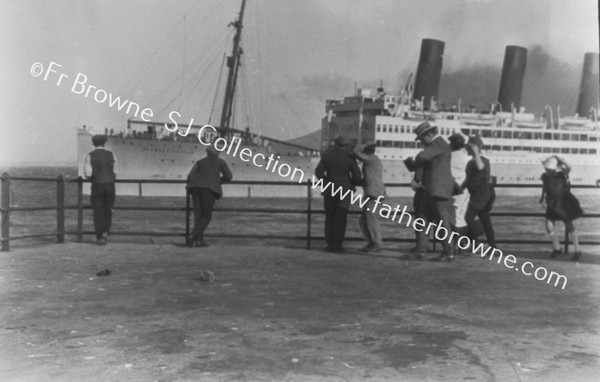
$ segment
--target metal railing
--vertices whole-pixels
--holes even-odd
[[[10,251],[10,241],[55,236],[57,243],[65,243],[65,235],[75,235],[77,242],[82,242],[84,234],[93,234],[93,231],[83,231],[83,210],[91,210],[91,205],[83,203],[83,184],[90,182],[80,177],[70,179],[61,174],[55,178],[31,177],[12,177],[5,172],[1,178],[2,199],[0,209],[2,214],[0,239],[2,251]],[[239,185],[254,185],[306,187],[306,209],[274,208],[216,208],[214,211],[242,213],[297,214],[306,214],[306,236],[279,235],[272,233],[262,235],[252,234],[207,234],[211,237],[236,238],[259,238],[305,240],[307,248],[310,248],[313,240],[321,240],[325,237],[312,235],[312,221],[314,215],[325,214],[323,209],[314,210],[312,205],[313,189],[311,182],[299,183],[293,182],[251,181],[233,181],[226,184]],[[56,183],[56,205],[51,206],[17,207],[11,205],[11,181],[26,181]],[[11,236],[10,227],[10,213],[18,212],[49,211],[56,210],[56,231],[40,233]],[[114,210],[151,211],[180,211],[185,213],[185,227],[184,232],[175,233],[171,232],[143,231],[111,231],[111,235],[146,236],[167,236],[184,237],[186,241],[190,234],[190,219],[192,210],[189,193],[185,198],[185,206],[180,207],[142,206],[115,206]],[[141,194],[142,184],[185,184],[185,180],[129,179],[122,179],[115,182],[122,184],[137,184]],[[492,212],[490,216],[507,217],[544,217],[545,213],[519,212]],[[67,206],[65,189],[66,183],[75,183],[77,187],[76,204]],[[75,210],[77,223],[76,231],[65,231],[65,215],[67,210]],[[505,239],[496,242],[510,244],[545,244],[548,240],[527,240]],[[539,188],[539,185],[508,184],[497,184],[495,188]],[[385,242],[414,242],[414,238],[409,239],[399,238],[389,238]],[[410,187],[408,183],[387,183],[385,187]],[[581,245],[600,245],[600,240],[579,241]],[[600,213],[586,213],[581,218],[600,218]],[[569,239],[569,234],[565,230],[564,249],[568,253]],[[593,186],[572,186],[572,188],[598,188]],[[350,211],[351,214],[359,214],[361,211]],[[347,240],[360,240],[351,237]]]

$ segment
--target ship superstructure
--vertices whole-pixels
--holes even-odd
[[[559,155],[572,164],[571,183],[594,185],[600,177],[600,124],[597,113],[598,99],[598,54],[586,54],[578,110],[589,110],[589,116],[559,117],[554,120],[550,107],[546,108],[544,117],[537,118],[534,114],[525,112],[520,103],[522,83],[525,70],[526,48],[507,46],[498,102],[491,103],[486,111],[463,110],[460,102],[448,109],[439,106],[436,101],[439,82],[430,81],[440,77],[443,42],[426,38],[423,42],[414,93],[408,88],[399,95],[388,95],[381,86],[374,92],[369,89],[360,89],[352,96],[326,102],[327,115],[322,122],[323,149],[336,137],[343,133],[356,143],[369,139],[377,143],[377,153],[384,162],[384,181],[389,182],[409,182],[412,176],[404,167],[402,160],[417,154],[422,148],[419,142],[415,141],[414,128],[424,121],[430,121],[437,126],[441,135],[447,137],[454,133],[461,133],[467,136],[478,135],[484,140],[484,154],[490,159],[493,174],[499,183],[518,183],[538,184],[542,170],[541,160],[551,155]],[[595,77],[595,93],[593,86]]]

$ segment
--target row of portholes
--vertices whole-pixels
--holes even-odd
[[[383,125],[377,124],[376,127],[376,132],[381,133],[413,133],[416,126],[394,125],[390,125],[388,130],[388,125],[384,124]],[[440,127],[438,132],[442,135],[449,135],[455,131],[455,128],[445,127]]]

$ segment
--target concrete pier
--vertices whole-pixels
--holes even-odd
[[[20,248],[0,254],[0,380],[7,381],[462,381],[596,381],[600,367],[600,277],[598,256],[584,255],[578,264],[564,256],[553,259],[538,251],[511,251],[521,261],[526,260],[569,277],[567,287],[563,290],[476,256],[460,257],[450,264],[400,259],[406,248],[391,243],[382,253],[363,254],[355,250],[337,254],[286,246],[233,245],[217,242],[208,248],[194,249],[168,244],[111,243],[107,246],[72,243]],[[109,276],[96,276],[103,269],[110,269]],[[210,271],[215,279],[206,278]],[[358,243],[347,244],[358,249]]]

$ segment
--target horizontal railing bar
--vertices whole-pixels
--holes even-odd
[[[120,231],[116,232],[111,232],[109,236],[154,236],[175,237],[173,236],[180,237],[185,237],[185,233],[175,233],[161,232],[139,231]],[[69,235],[76,235],[79,233],[76,231],[66,231],[65,233]],[[83,231],[83,234],[95,235],[95,231]]]
[[[239,208],[215,208],[214,212],[232,212],[255,213],[300,213],[304,214],[309,211],[305,209],[301,210],[291,209],[261,209]],[[166,207],[144,206],[114,206],[114,210],[153,211],[185,211],[186,207]],[[490,212],[490,216],[495,217],[544,217],[546,213],[534,212]],[[43,206],[39,207],[11,207],[10,212],[27,211],[35,211],[58,210],[56,206]],[[600,213],[591,213],[589,214],[584,214],[579,218],[600,218]],[[65,206],[65,210],[76,210],[79,208],[75,205]],[[311,210],[311,214],[324,214],[325,210]],[[356,215],[362,212],[358,210],[350,210],[348,214]],[[91,205],[82,206],[83,209],[91,209]],[[406,211],[413,215],[415,211]],[[0,212],[4,212],[4,209],[0,209]],[[189,211],[193,211],[192,207]]]
[[[211,234],[207,233],[204,237],[212,237],[235,238],[260,238],[293,239],[304,240],[307,238],[304,236],[280,235],[265,235],[243,234]],[[185,237],[185,234],[181,233],[166,233],[142,231],[118,231],[110,234],[110,236],[161,236],[165,237],[169,236],[174,237]],[[65,233],[71,235],[75,235],[78,233],[75,231],[69,231]],[[95,234],[95,231],[84,231],[83,234]]]
[[[16,211],[33,211],[40,210],[38,211],[49,210],[56,210],[59,208],[56,206],[42,206],[38,207],[10,207],[10,210],[11,212]]]
[[[525,213],[515,212],[490,212],[490,216],[509,217],[545,217],[545,213],[529,213],[523,212]],[[581,218],[600,218],[600,214],[598,213],[593,213],[591,214],[584,214],[579,217]]]
[[[149,211],[185,211],[185,207],[156,207],[146,206],[148,207],[142,206],[114,206],[113,209],[116,210],[128,210]],[[88,209],[91,209],[91,206],[88,206]]]
[[[508,240],[497,240],[497,243],[506,244],[552,244],[547,240]],[[381,240],[384,242],[403,242],[414,243],[416,239],[412,238],[385,238]],[[580,240],[579,243],[581,245],[600,245],[600,241],[596,241]],[[345,237],[344,240],[357,241],[364,241],[365,239],[361,237]],[[311,240],[325,240],[324,236],[311,236]],[[488,243],[484,240],[481,240],[482,243]],[[306,236],[300,238],[306,239]],[[434,243],[434,241],[430,241],[430,243]],[[209,236],[207,233],[205,236]],[[560,242],[562,243],[562,239]]]
[[[296,209],[271,209],[263,208],[265,209],[256,208],[258,209],[240,208],[215,208],[214,211],[221,212],[247,212],[270,213],[300,213],[304,214],[309,213],[307,209],[300,210]],[[316,212],[316,211],[311,210],[311,213]],[[194,211],[191,208],[190,211]]]
[[[246,180],[233,180],[223,184],[226,185],[276,185],[303,186],[312,185],[311,181],[302,182],[302,183],[291,181],[287,182],[281,181],[268,181]],[[165,179],[117,179],[115,183],[150,184],[148,183],[165,184],[185,184],[187,180]],[[494,187],[499,188],[541,188],[541,182],[539,183],[522,184],[506,183],[495,184]],[[571,184],[570,188],[593,189],[600,189],[600,186],[594,185],[587,185]],[[385,187],[410,187],[410,183],[385,183]],[[71,183],[83,182],[84,183],[91,183],[89,179],[68,178],[64,181]],[[56,179],[28,178],[18,177],[20,178],[10,178],[16,180],[48,180],[57,181]]]
[[[35,234],[30,235],[12,236],[11,234],[10,239],[11,241],[16,240],[27,239],[32,238],[45,237],[56,236],[57,234],[57,232],[53,232],[55,233]],[[7,240],[3,238],[0,240],[1,241]]]
[[[48,178],[36,177],[32,177],[14,176],[16,177],[11,176],[10,179],[11,181],[15,180],[16,181],[41,181],[54,182],[58,182],[58,179],[56,178]]]

